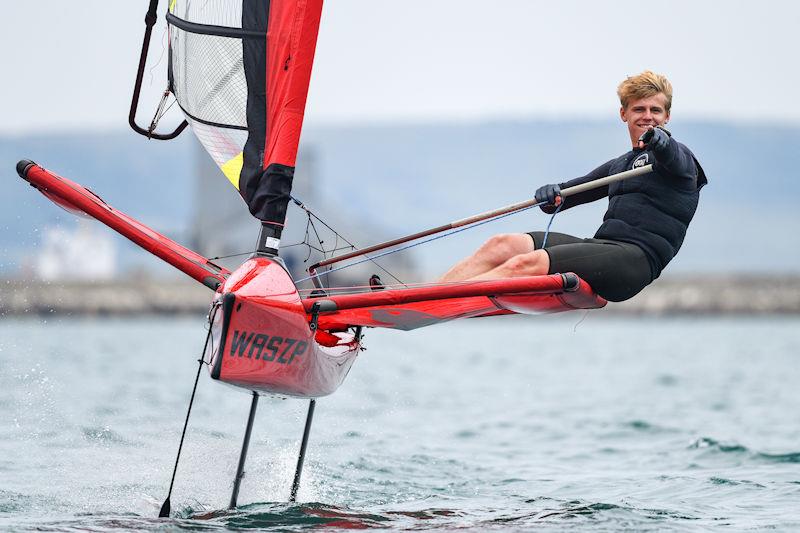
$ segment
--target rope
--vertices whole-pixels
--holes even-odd
[[[325,257],[330,253],[349,248],[353,250],[358,249],[355,245],[340,234],[313,212],[300,200],[292,195],[291,200],[307,214],[308,218],[304,241],[280,247],[287,248],[302,245],[309,246],[309,257],[312,250],[318,251]],[[330,268],[324,272],[317,273],[316,276],[323,276],[368,262],[372,263],[404,287],[408,288],[409,286],[377,262],[376,259],[413,248],[431,242],[448,237],[467,230],[506,218],[510,216],[547,204],[543,201],[516,211],[481,221],[395,249],[385,251],[377,255],[371,256],[365,255],[363,259],[334,268]],[[324,243],[311,217],[318,221],[336,236],[336,241],[332,250],[325,250]],[[551,215],[544,234],[541,248],[545,248],[553,221],[564,205],[563,200]],[[315,237],[319,243],[320,248],[315,247],[309,241],[309,228],[313,231]],[[241,253],[214,257],[209,260],[229,258],[249,254],[253,252],[245,252]],[[295,280],[296,284],[311,280],[314,276],[309,276]],[[349,247],[338,247],[338,238],[340,237]]]
[[[306,212],[311,227],[322,249],[318,249],[327,259],[327,253],[333,253],[344,248],[338,248],[338,239],[341,238],[354,251],[358,247],[343,236],[310,210],[303,202],[292,195],[291,199],[299,208]],[[336,236],[337,241],[334,244],[334,249],[327,252],[324,249],[323,243],[312,220],[312,217],[318,221]],[[406,287],[406,284],[391,272],[372,258],[366,258],[363,262],[371,261],[375,266],[388,275],[398,283]],[[299,283],[312,279],[313,275],[294,282]],[[303,242],[311,248],[314,248],[308,242]],[[334,272],[330,268],[324,273]],[[307,224],[306,237],[308,237],[308,226]]]
[[[228,255],[218,256],[208,258],[209,261],[213,261],[216,260],[242,256],[247,255],[249,255],[253,253],[253,251],[248,251],[246,252],[236,253]]]
[[[492,222],[520,213],[545,204],[545,202],[541,202],[516,211],[488,219],[442,234],[395,249],[386,251],[374,256],[367,256],[363,259],[334,268],[328,270],[317,274],[319,276],[325,275],[361,264],[370,261],[396,253],[403,251],[437,240]],[[309,276],[298,280],[295,283],[300,283],[311,279],[315,276]],[[553,216],[557,213],[553,212]]]
[[[202,353],[198,361],[198,367],[187,411],[174,466],[170,483],[167,497],[163,503],[159,513],[159,517],[168,517],[171,510],[171,503],[170,499],[173,488],[178,466],[192,408],[197,388],[202,367],[205,362],[204,357],[210,341],[213,345],[212,329],[209,327],[208,332]],[[213,321],[216,307],[209,317],[209,326]]]
[[[166,103],[168,98],[170,94],[169,87],[164,92],[160,101],[158,105],[155,113],[150,125],[149,130],[150,134],[154,132],[158,124],[161,119],[171,107],[175,104],[176,100],[171,102],[167,107]]]
[[[562,202],[558,204],[555,211],[552,214],[548,222],[544,235],[542,243],[541,249],[544,249],[546,245],[552,223],[556,215],[564,204],[563,198]]]

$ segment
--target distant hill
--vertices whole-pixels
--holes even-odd
[[[311,128],[305,130],[301,150],[313,150],[317,208],[321,214],[344,210],[355,211],[399,235],[528,198],[540,184],[574,178],[627,149],[624,127],[616,122],[572,122],[522,121],[454,124],[387,125]],[[800,127],[674,121],[671,125],[674,136],[692,148],[702,162],[710,180],[683,249],[670,271],[798,271],[800,267],[800,215],[795,205],[800,198],[800,185],[796,169],[800,167]],[[195,166],[199,149],[190,134],[168,143],[144,140],[132,133],[124,132],[57,134],[0,139],[0,160],[5,162],[3,193],[0,197],[0,274],[13,274],[39,242],[38,231],[47,224],[70,223],[73,216],[57,209],[29,189],[13,170],[19,158],[28,158],[89,187],[118,208],[185,242],[193,208]],[[539,212],[528,212],[412,250],[418,262],[433,275],[475,247],[487,236],[498,231],[526,231],[543,228],[549,219]],[[603,201],[559,215],[552,229],[590,236],[600,222],[604,208]]]

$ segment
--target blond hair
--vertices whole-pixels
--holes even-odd
[[[631,101],[654,96],[660,93],[664,94],[666,98],[665,111],[669,113],[672,101],[672,86],[668,79],[663,75],[647,70],[639,74],[627,77],[624,81],[619,84],[617,91],[622,107],[626,108]]]

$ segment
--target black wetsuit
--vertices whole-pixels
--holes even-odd
[[[656,278],[679,250],[698,204],[700,190],[707,182],[704,171],[690,150],[670,137],[667,147],[657,154],[650,150],[634,149],[602,165],[585,176],[560,184],[563,189],[654,162],[654,172],[632,178],[565,198],[561,211],[608,196],[609,206],[602,224],[592,239],[581,239],[563,234],[551,233],[544,248],[550,257],[550,273],[573,271],[587,281],[598,294],[611,301],[622,301],[635,295]],[[531,232],[536,248],[542,248],[543,232]],[[555,207],[541,207],[545,212],[552,213]]]

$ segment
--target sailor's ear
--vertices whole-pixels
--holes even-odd
[[[624,108],[626,107],[622,106],[620,108],[620,117],[623,122],[627,122],[627,118],[625,114],[626,109]]]

